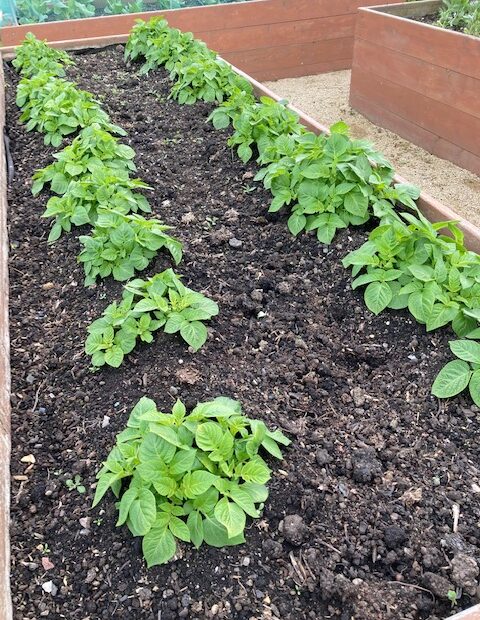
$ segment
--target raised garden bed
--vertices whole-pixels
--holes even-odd
[[[79,251],[78,234],[69,235],[50,248],[46,243],[50,225],[40,219],[46,196],[31,198],[30,180],[34,170],[50,162],[52,153],[39,134],[27,134],[19,123],[13,87],[19,78],[8,68],[7,123],[17,177],[9,192],[12,296],[13,452],[12,536],[15,617],[66,616],[162,618],[341,617],[346,613],[358,618],[443,617],[450,614],[450,601],[431,593],[443,591],[452,571],[442,568],[460,549],[471,558],[479,557],[478,521],[480,508],[473,482],[477,480],[479,409],[462,399],[439,403],[429,393],[436,372],[447,358],[448,330],[427,335],[405,312],[391,312],[375,318],[365,309],[359,293],[350,291],[350,277],[339,260],[365,240],[369,227],[341,231],[333,245],[323,248],[310,234],[295,239],[286,230],[284,216],[266,213],[271,197],[252,182],[257,166],[240,164],[225,144],[229,132],[214,131],[206,121],[211,105],[180,106],[167,98],[170,86],[163,69],[141,78],[123,64],[121,47],[79,55],[68,76],[101,98],[106,112],[129,133],[125,141],[135,148],[139,176],[156,188],[150,199],[154,214],[173,226],[184,245],[186,282],[219,302],[222,314],[211,323],[209,340],[199,354],[190,354],[179,340],[159,335],[152,346],[138,348],[119,369],[90,373],[83,349],[85,328],[121,290],[119,283],[106,282],[93,289],[82,288],[83,272],[74,257]],[[90,512],[95,474],[136,401],[146,392],[168,411],[179,394],[188,405],[222,393],[243,400],[247,414],[284,429],[295,442],[270,484],[271,494],[262,517],[248,529],[246,545],[222,550],[184,548],[177,562],[146,571],[137,541],[114,527],[116,515],[112,500]],[[294,529],[280,526],[286,515],[300,515],[304,523]],[[78,474],[86,494],[65,485]],[[169,266],[165,258],[157,258],[149,274]],[[459,531],[454,534],[455,504],[461,507]],[[464,593],[462,605],[474,600]]]
[[[353,107],[377,124],[393,131],[431,152],[475,173],[480,175],[480,113],[478,105],[480,98],[480,38],[449,30],[411,19],[436,13],[441,4],[440,0],[424,0],[417,2],[360,9],[356,29],[351,83],[350,102]]]

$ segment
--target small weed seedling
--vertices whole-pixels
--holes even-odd
[[[267,483],[271,476],[271,471],[260,454],[261,450],[281,460],[282,454],[278,445],[287,445],[291,442],[278,430],[271,432],[263,422],[244,417],[239,403],[228,398],[221,398],[198,404],[189,414],[179,399],[170,414],[159,412],[153,400],[143,397],[132,411],[125,430],[118,435],[116,444],[97,475],[98,481],[93,506],[97,505],[109,489],[119,498],[117,527],[126,524],[133,536],[143,536],[142,550],[148,567],[168,562],[177,552],[177,540],[193,543],[197,549],[204,543],[216,547],[245,543],[244,533],[247,517],[258,518],[268,495]]]
[[[69,491],[76,491],[80,494],[84,494],[86,491],[85,485],[81,484],[81,479],[80,475],[77,474],[73,479],[66,479],[65,483]]]

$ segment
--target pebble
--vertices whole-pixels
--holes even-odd
[[[52,595],[53,597],[56,596],[58,590],[57,586],[52,582],[54,581],[49,581],[42,584],[42,589],[47,593]]]
[[[104,415],[101,426],[103,427],[101,428],[106,428],[110,423],[110,417],[106,415]]]
[[[359,450],[352,456],[353,466],[353,478],[356,482],[367,483],[372,481],[374,477],[380,475],[382,471],[382,466],[379,460],[375,458],[375,452],[372,450]]]
[[[321,448],[316,451],[315,458],[318,465],[322,466],[331,463],[333,459],[331,457],[326,449]]]
[[[228,242],[230,246],[231,247],[236,249],[240,248],[243,244],[244,243],[240,240],[234,237],[231,237]]]
[[[452,570],[451,577],[454,583],[472,596],[475,596],[478,584],[477,580],[479,573],[479,568],[475,558],[464,553],[460,553],[455,556],[451,562]]]
[[[366,396],[364,391],[361,387],[356,387],[351,390],[351,395],[353,400],[356,407],[361,407],[365,404],[366,400]]]
[[[425,572],[423,577],[424,585],[430,590],[437,596],[441,598],[447,598],[448,591],[454,589],[452,583],[446,578],[442,576],[435,573]]]

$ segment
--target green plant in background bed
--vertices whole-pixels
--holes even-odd
[[[46,73],[41,73],[31,78],[23,78],[17,88],[16,104],[23,110],[19,120],[26,123],[27,131],[37,130],[45,134],[44,142],[57,147],[61,144],[62,138],[94,123],[106,130],[121,135],[126,135],[122,129],[112,124],[107,114],[102,110],[98,101],[88,92],[77,89],[74,83],[50,75]]]
[[[108,0],[104,10],[105,15],[128,14],[142,12],[144,8],[143,0],[138,0],[134,2],[127,2],[123,0]]]
[[[454,30],[460,30],[468,34],[475,36],[480,36],[480,0],[444,0],[439,11],[439,16],[437,21],[437,25],[446,28]]]
[[[50,242],[56,241],[61,235],[63,231],[70,232],[72,225],[77,226],[88,224],[95,225],[100,210],[111,208],[125,215],[131,212],[151,212],[148,201],[143,195],[133,190],[142,189],[151,189],[148,185],[139,179],[129,179],[128,171],[103,165],[78,181],[71,181],[62,197],[54,196],[48,200],[46,209],[42,216],[46,218],[55,218],[48,240]],[[56,189],[64,189],[59,184]]]
[[[432,393],[439,398],[447,398],[455,396],[460,393],[468,387],[472,399],[477,406],[480,406],[480,344],[471,340],[460,340],[456,341],[450,341],[449,344],[452,353],[459,359],[448,362],[441,370],[436,378],[432,387]],[[473,332],[467,334],[467,338],[480,338],[480,329],[476,328]]]
[[[427,332],[450,324],[458,336],[464,336],[474,329],[480,316],[480,256],[464,249],[463,234],[454,222],[442,222],[433,224],[419,214],[403,213],[399,215],[392,213],[383,220],[380,225],[370,233],[368,241],[357,250],[350,253],[343,261],[345,267],[352,266],[354,277],[353,288],[366,284],[365,301],[369,309],[376,314],[388,307],[395,309],[408,308],[417,321],[426,325]],[[443,235],[439,232],[446,227],[454,237]],[[365,273],[358,275],[363,269]]]
[[[32,33],[27,33],[24,42],[17,49],[15,58],[13,59],[12,64],[19,73],[25,78],[29,78],[36,74],[44,72],[57,77],[63,77],[65,73],[64,67],[75,64],[66,52],[49,47],[45,41],[38,40]]]
[[[117,436],[117,442],[97,475],[98,481],[93,506],[97,505],[109,488],[119,498],[117,527],[126,524],[133,536],[143,536],[142,550],[148,566],[167,563],[177,552],[177,540],[191,542],[198,548],[204,543],[216,547],[243,544],[247,515],[256,519],[268,496],[267,483],[271,477],[271,470],[260,454],[262,450],[281,460],[282,454],[278,445],[287,445],[291,442],[278,430],[271,432],[262,421],[250,419],[243,415],[240,403],[224,397],[198,404],[189,414],[182,402],[178,400],[170,414],[159,412],[153,400],[143,397],[132,411],[125,430]]]
[[[79,239],[83,247],[78,260],[84,264],[85,276],[85,286],[93,285],[98,277],[104,278],[112,275],[116,281],[125,281],[134,276],[135,271],[143,271],[161,248],[168,250],[177,264],[182,260],[182,243],[165,233],[172,228],[165,225],[158,219],[146,219],[139,215],[125,215],[109,210],[99,213],[91,236],[83,235]]]
[[[36,23],[41,22],[63,20],[68,20],[95,16],[95,4],[90,0],[16,0],[17,13],[20,24]]]
[[[70,145],[58,153],[54,154],[56,161],[45,168],[36,172],[33,177],[32,194],[36,195],[41,192],[45,184],[49,182],[51,191],[62,196],[67,192],[70,182],[83,180],[91,174],[108,169],[115,171],[127,173],[136,171],[136,167],[133,161],[136,152],[127,145],[119,143],[118,139],[103,129],[97,124],[93,124],[83,129]]]
[[[120,366],[125,355],[133,350],[138,338],[147,343],[152,342],[154,332],[163,327],[164,332],[170,334],[178,333],[194,350],[198,350],[206,341],[208,333],[203,321],[208,320],[218,314],[218,305],[207,297],[184,286],[181,282],[180,277],[171,268],[146,280],[134,279],[126,285],[121,303],[114,302],[107,307],[102,316],[91,324],[88,329],[89,335],[86,341],[85,352],[92,357],[92,365],[97,367],[106,364],[116,367]]]

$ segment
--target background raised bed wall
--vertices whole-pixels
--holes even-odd
[[[267,80],[323,73],[351,67],[356,16],[358,7],[375,4],[371,0],[254,0],[247,2],[126,15],[108,16],[69,21],[1,28],[1,45],[5,47],[18,45],[29,31],[49,41],[72,40],[128,34],[137,17],[147,19],[154,15],[165,15],[171,25],[194,33],[227,60],[259,80]]]
[[[406,18],[408,16],[420,16],[435,13],[440,5],[440,0],[429,0],[413,3],[360,9],[356,27],[350,97],[352,107],[377,124],[393,131],[428,151],[480,175],[480,38],[436,27]]]

